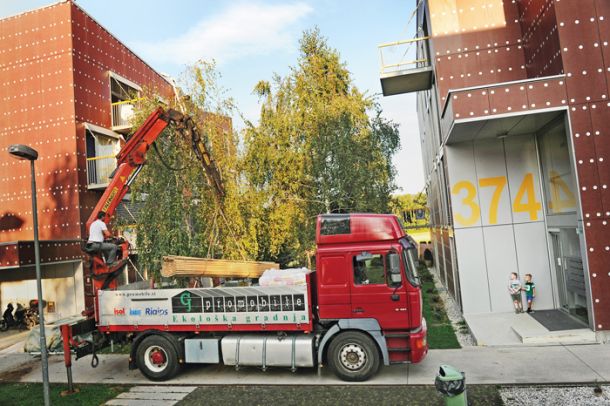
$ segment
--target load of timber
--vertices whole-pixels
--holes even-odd
[[[265,270],[272,269],[279,269],[279,264],[271,262],[241,261],[237,260],[209,259],[179,256],[164,256],[162,262],[161,275],[164,277],[174,277],[178,276],[185,277],[214,277],[237,278],[259,278]]]

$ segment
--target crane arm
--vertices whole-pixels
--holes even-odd
[[[218,202],[222,201],[225,193],[219,170],[210,153],[210,147],[206,139],[202,139],[199,129],[191,117],[173,109],[164,109],[159,107],[149,115],[145,121],[128,140],[117,156],[117,166],[111,177],[110,182],[94,209],[86,224],[88,230],[100,211],[106,212],[103,222],[108,223],[145,163],[146,154],[151,146],[168,125],[174,124],[178,132],[189,138],[195,153],[203,168],[204,173],[208,181],[213,188]]]

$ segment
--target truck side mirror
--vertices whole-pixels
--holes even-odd
[[[391,285],[399,285],[402,281],[402,276],[400,272],[400,258],[398,253],[390,252],[387,257],[388,259],[388,263]]]

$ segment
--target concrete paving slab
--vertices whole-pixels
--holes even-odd
[[[517,347],[472,347],[459,350],[446,350],[430,351],[425,363],[409,366],[409,384],[431,384],[431,377],[435,377],[439,364],[449,364],[465,372],[468,383],[477,384],[522,384],[580,382],[592,382],[596,380],[604,380],[604,377],[563,346],[528,347],[524,346]],[[598,350],[598,356],[605,357],[610,357],[610,346],[594,345]]]
[[[610,343],[595,345],[577,345],[565,346],[568,350],[597,373],[602,376],[604,381],[610,382]]]
[[[7,354],[0,355],[0,381],[11,381],[18,380],[20,376],[20,372],[27,373],[35,368],[35,364],[40,362],[39,358],[35,358],[29,354],[23,353],[13,353]]]
[[[122,405],[131,406],[148,405],[152,406],[159,405],[173,405],[177,403],[198,387],[194,386],[157,385],[150,385],[148,386],[135,386],[128,391],[120,394],[115,398],[106,403],[106,405]]]
[[[170,406],[176,404],[177,402],[168,401],[162,400],[157,401],[155,400],[150,400],[128,399],[120,399],[116,398],[118,399],[113,399],[104,404],[106,405],[113,406]]]
[[[134,392],[130,391],[119,394],[116,398],[119,399],[129,399],[152,400],[172,400],[177,401],[182,399],[187,396],[191,392],[185,393],[165,393],[161,391],[153,392],[145,393],[147,392]]]
[[[0,332],[0,353],[10,352],[14,352],[13,349],[6,351],[8,347],[15,347],[15,345],[19,343],[23,343],[30,331],[19,331],[10,329],[6,332]],[[23,344],[21,347],[17,352],[23,352]]]
[[[149,385],[145,386],[136,386],[131,388],[129,392],[153,392],[158,391],[178,393],[190,393],[198,387],[196,386],[182,386],[160,385]]]
[[[512,312],[510,313],[477,314],[463,315],[466,321],[478,346],[491,346],[514,345],[522,344],[521,340],[515,333],[511,327],[518,318],[530,318],[525,314],[516,314]]]

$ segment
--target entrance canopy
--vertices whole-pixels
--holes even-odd
[[[566,108],[559,108],[559,109],[548,111],[529,111],[517,113],[509,115],[476,117],[472,119],[458,119],[454,120],[447,135],[446,144],[449,145],[458,143],[468,141],[492,138],[501,138],[509,136],[528,134],[533,134],[539,131],[556,118],[565,114]]]

